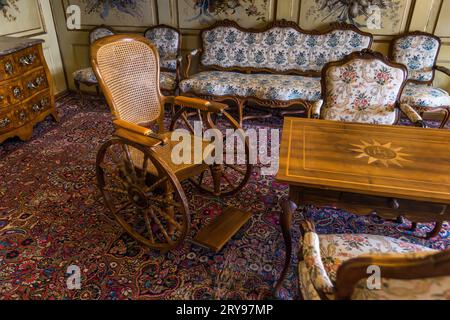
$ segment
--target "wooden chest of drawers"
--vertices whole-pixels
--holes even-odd
[[[54,91],[52,79],[43,54],[42,45],[43,40],[5,37],[0,37],[0,144],[9,137],[17,136],[23,140],[28,140],[32,135],[32,131],[35,124],[43,120],[50,114],[57,122],[57,115],[55,110]]]

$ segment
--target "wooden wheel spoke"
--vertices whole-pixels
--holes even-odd
[[[155,214],[152,208],[149,208],[150,212],[151,215],[153,219],[158,226],[167,242],[171,245],[173,244],[173,241],[165,229],[161,222]]]
[[[168,177],[166,176],[160,179],[151,186],[145,189],[145,191],[147,194],[147,196],[151,196],[150,194],[159,186],[167,181]]]
[[[122,150],[125,156],[123,160],[124,164],[125,167],[128,172],[133,175],[133,176],[137,181],[137,173],[134,165],[129,151],[127,147],[128,146],[122,145]]]
[[[225,164],[226,167],[229,167],[243,175],[247,174],[246,173],[246,170],[243,169],[236,166],[237,165]]]
[[[145,180],[147,172],[148,165],[149,161],[149,158],[146,154],[144,157],[142,168],[142,172],[141,183],[144,184],[145,184]]]
[[[151,243],[155,243],[153,232],[151,224],[151,221],[147,211],[145,211],[144,214],[144,218],[147,230],[148,230],[150,237],[150,239]]]
[[[198,185],[201,185],[203,181],[205,173],[205,171],[204,171],[200,174],[199,178]]]
[[[196,133],[195,132],[194,129],[187,118],[185,113],[184,112],[181,116],[181,117],[183,121],[188,127],[192,134]]]
[[[170,223],[176,228],[180,231],[182,230],[182,226],[177,222],[169,215],[159,208],[156,207],[157,211]]]
[[[162,205],[171,206],[179,208],[183,206],[182,205],[174,201],[157,197],[154,197],[150,196],[146,198],[150,201],[154,201],[157,202]]]
[[[118,213],[126,209],[133,204],[127,199],[123,201],[116,205],[118,205],[121,207],[118,209],[116,209],[116,213]]]

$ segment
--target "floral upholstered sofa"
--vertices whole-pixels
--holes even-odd
[[[408,82],[404,89],[401,99],[402,103],[409,104],[419,112],[440,112],[445,114],[441,123],[441,128],[444,128],[450,116],[450,95],[446,90],[432,86],[436,70],[450,77],[450,69],[442,66],[437,66],[436,63],[441,44],[440,38],[428,33],[418,31],[414,31],[396,37],[392,40],[390,48],[390,57],[393,61],[404,64],[408,70]]]
[[[361,31],[354,26],[343,24],[335,24],[323,32],[302,30],[297,24],[283,20],[274,22],[264,29],[246,29],[231,21],[223,20],[201,32],[202,48],[195,50],[188,55],[185,79],[179,84],[182,95],[198,96],[217,101],[234,100],[239,108],[239,123],[252,116],[244,116],[244,107],[250,101],[266,107],[288,107],[299,104],[309,110],[310,103],[320,99],[321,95],[320,77],[322,68],[327,62],[339,60],[352,52],[370,48],[372,41],[372,35]],[[190,76],[190,69],[194,56],[200,54],[199,73]]]

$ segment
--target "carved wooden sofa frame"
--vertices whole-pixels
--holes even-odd
[[[223,20],[216,23],[210,27],[202,30],[200,36],[202,44],[200,49],[196,49],[190,52],[187,56],[187,64],[184,73],[184,81],[191,79],[191,69],[194,57],[199,56],[198,72],[207,71],[213,71],[236,72],[247,74],[254,74],[291,75],[309,77],[321,77],[321,70],[305,70],[297,69],[277,70],[273,68],[239,67],[240,66],[224,67],[217,65],[205,65],[202,61],[205,51],[205,47],[203,38],[206,33],[220,27],[233,28],[241,32],[261,34],[276,28],[286,29],[290,28],[296,31],[300,34],[306,35],[319,36],[326,35],[339,30],[345,31],[349,30],[362,37],[367,37],[368,41],[367,45],[354,50],[349,50],[349,52],[342,54],[341,58],[350,53],[371,47],[373,40],[372,34],[360,30],[356,27],[350,24],[336,23],[330,25],[326,30],[322,31],[313,30],[313,31],[304,30],[296,23],[284,20],[275,21],[271,23],[266,27],[257,29],[255,28],[243,28],[235,22],[228,20]],[[250,115],[244,116],[244,109],[246,104],[251,102],[264,107],[275,108],[288,108],[297,105],[303,106],[308,113],[312,101],[308,101],[303,99],[281,100],[273,99],[262,99],[251,96],[225,95],[197,94],[190,92],[184,92],[181,87],[180,91],[183,95],[190,96],[196,96],[219,102],[229,100],[233,101],[238,105],[239,121],[241,125],[244,120],[258,118],[269,118],[271,114],[260,116]],[[284,111],[282,115],[300,113],[304,111],[292,111]]]

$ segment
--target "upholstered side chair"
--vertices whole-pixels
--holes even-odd
[[[401,92],[406,83],[407,71],[405,66],[390,61],[379,53],[369,50],[364,50],[359,52],[352,53],[342,60],[329,63],[322,69],[322,93],[323,99],[314,103],[310,110],[310,118],[350,122],[391,125],[398,123],[401,110],[416,126],[425,126],[419,114],[406,103],[399,104]]]
[[[300,240],[298,269],[299,275],[299,287],[303,298],[307,300],[336,299],[377,300],[450,300],[450,250],[438,251],[419,245],[410,243],[402,240],[384,236],[365,234],[318,234],[312,221],[305,220],[301,222],[302,236]]]
[[[390,58],[395,62],[404,64],[408,70],[408,82],[404,89],[400,102],[410,105],[421,114],[425,112],[439,112],[444,114],[440,127],[445,127],[450,115],[450,95],[446,90],[432,86],[436,70],[441,72],[448,76],[450,75],[450,69],[435,64],[440,50],[441,40],[437,37],[431,34],[423,32],[415,31],[395,37],[392,41],[390,47]]]
[[[149,28],[144,32],[144,36],[156,46],[160,56],[160,65],[161,69],[160,78],[160,85],[163,92],[170,95],[175,95],[177,90],[180,79],[182,58],[181,55],[181,34],[179,30],[166,25],[161,24]]]
[[[100,93],[99,86],[97,79],[91,67],[87,67],[73,72],[74,84],[80,96],[83,106],[85,103],[84,97],[81,88],[81,84],[88,86],[95,86],[98,95]],[[96,27],[90,31],[89,36],[89,43],[91,44],[100,39],[109,36],[114,35],[115,31],[109,26],[102,25],[97,27]]]

